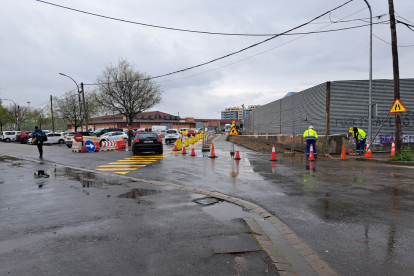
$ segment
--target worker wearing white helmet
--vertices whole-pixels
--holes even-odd
[[[315,131],[313,126],[311,124],[308,129],[304,132],[303,137],[306,138],[306,155],[309,156],[310,146],[311,145],[312,145],[315,158],[317,156],[316,149],[316,141],[318,138],[317,132]]]

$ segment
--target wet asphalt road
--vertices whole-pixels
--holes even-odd
[[[205,157],[208,153],[202,153],[197,145],[197,157],[192,157],[166,153],[167,157],[128,173],[131,176],[217,191],[236,196],[260,205],[279,218],[287,225],[340,275],[414,275],[413,252],[413,211],[414,203],[413,182],[414,168],[405,168],[365,162],[332,160],[321,156],[314,164],[304,161],[301,155],[293,159],[278,157],[279,161],[272,167],[269,155],[257,154],[243,148],[241,154],[242,160],[235,162],[230,156],[231,144],[219,137],[214,140],[218,158],[212,159]],[[58,149],[55,153],[46,153],[46,160],[93,169],[112,161],[124,158],[131,153],[122,152],[93,154],[93,159],[88,156],[81,158],[76,154],[68,154],[63,158]],[[20,153],[25,156],[37,158],[36,154]]]
[[[132,181],[123,180],[62,167],[0,157],[0,275],[180,275],[278,275],[265,251],[257,251],[240,254],[214,254],[213,238],[225,235],[248,236],[249,229],[240,218],[257,215],[246,212],[240,207],[224,202],[209,206],[197,204],[194,200],[204,197],[193,193]],[[43,169],[50,178],[38,177],[33,173]]]

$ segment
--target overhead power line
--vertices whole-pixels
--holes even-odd
[[[347,2],[318,16],[311,20],[298,26],[291,29],[280,34],[273,36],[262,41],[249,46],[237,51],[223,56],[209,61],[204,63],[193,66],[183,69],[157,76],[149,78],[147,79],[153,79],[162,77],[175,74],[186,71],[209,64],[222,59],[229,57],[247,50],[267,42],[276,38],[282,35],[290,32],[296,29],[298,29],[308,24],[329,13],[330,12],[340,8],[348,4],[354,0],[351,0]],[[86,85],[98,85],[94,83],[95,84],[83,84]],[[103,84],[111,84],[109,83],[100,83]]]
[[[99,17],[112,20],[133,24],[140,25],[148,27],[158,28],[176,31],[195,33],[214,35],[240,36],[271,36],[282,35],[280,34],[259,34],[237,33],[232,33],[214,32],[200,31],[184,29],[168,27],[149,24],[143,23],[127,20],[117,18],[98,14],[72,8],[40,0],[35,1],[40,2],[46,4],[73,11],[85,14]],[[333,23],[343,23],[347,21],[339,21]],[[362,19],[353,19],[352,21],[360,20],[363,21]],[[377,19],[384,15],[379,15],[381,16],[376,16]],[[322,24],[320,23],[311,23],[314,24]],[[302,34],[301,32],[297,34]],[[354,0],[348,1],[350,2]]]

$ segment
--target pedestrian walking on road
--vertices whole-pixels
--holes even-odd
[[[366,134],[363,130],[356,127],[354,127],[353,130],[353,134],[354,140],[356,143],[356,153],[360,155],[363,155],[365,148],[366,138]]]
[[[318,136],[312,125],[310,125],[308,129],[304,132],[303,137],[307,138],[306,139],[306,156],[309,156],[310,146],[311,145],[312,145],[315,158],[317,156],[316,149],[316,141],[318,138]]]
[[[35,125],[35,130],[32,134],[32,140],[36,138],[35,143],[37,146],[39,153],[39,158],[43,158],[43,143],[45,135],[45,133],[36,126]]]

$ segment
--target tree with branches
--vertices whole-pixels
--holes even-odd
[[[6,108],[1,105],[0,106],[0,129],[1,133],[3,131],[3,127],[9,124],[13,123],[13,121],[14,121],[12,117]]]
[[[18,108],[16,105],[12,104],[10,104],[6,109],[11,117],[16,126],[18,126],[19,124],[19,115]],[[23,124],[30,120],[30,111],[29,107],[25,106],[20,106],[20,125],[24,125]]]
[[[106,110],[115,111],[123,114],[126,118],[128,126],[132,126],[133,120],[136,115],[157,105],[162,101],[162,88],[155,81],[150,79],[151,76],[136,70],[134,65],[130,64],[127,60],[119,59],[118,64],[107,66],[98,77],[96,81],[98,85],[94,92],[94,95],[98,103]],[[129,137],[128,141],[129,147],[131,144],[131,137]]]

